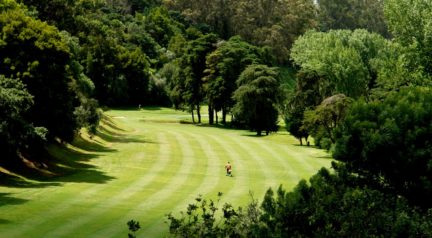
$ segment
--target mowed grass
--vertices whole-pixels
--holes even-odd
[[[172,212],[176,214],[187,207],[199,193],[208,198],[216,198],[217,192],[224,192],[220,204],[229,202],[237,206],[245,206],[250,200],[250,191],[256,199],[261,200],[266,190],[270,187],[276,188],[281,184],[288,189],[293,188],[300,179],[307,179],[322,167],[329,167],[331,161],[325,151],[306,146],[300,147],[295,139],[283,131],[263,137],[256,137],[253,132],[182,123],[192,119],[189,114],[164,108],[147,108],[140,110],[114,110],[108,111],[98,136],[91,140],[85,135],[66,149],[54,145],[50,150],[52,154],[59,158],[59,167],[69,168],[67,175],[56,177],[45,182],[28,181],[27,185],[19,186],[0,187],[0,237],[125,237],[128,233],[126,222],[131,219],[138,220],[142,228],[138,233],[138,237],[165,237],[168,230],[165,214]],[[228,160],[233,166],[233,177],[225,176],[224,166]]]

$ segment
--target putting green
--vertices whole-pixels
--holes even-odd
[[[130,219],[138,220],[143,228],[137,233],[138,237],[163,237],[167,232],[168,228],[164,214],[181,211],[199,194],[213,199],[218,192],[224,192],[220,203],[229,202],[237,206],[247,204],[250,200],[249,191],[253,193],[255,199],[261,199],[268,187],[276,187],[282,184],[287,190],[296,185],[300,179],[309,177],[322,167],[329,167],[331,161],[326,152],[311,147],[299,146],[297,141],[285,132],[281,132],[263,137],[255,137],[252,132],[180,123],[189,121],[191,115],[165,108],[147,108],[143,110],[112,110],[107,112],[99,134],[91,140],[84,134],[82,139],[76,141],[67,150],[56,146],[50,148],[51,153],[60,159],[59,166],[76,171],[65,176],[57,177],[45,182],[28,181],[31,183],[20,186],[0,187],[0,237],[125,237],[128,233],[126,223]],[[228,160],[233,166],[233,177],[225,176],[224,166]]]

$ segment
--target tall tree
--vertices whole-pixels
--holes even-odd
[[[269,67],[265,65],[250,65],[242,72],[237,81],[238,87],[234,93],[234,98],[236,103],[233,109],[233,112],[235,123],[242,124],[246,126],[253,131],[256,131],[257,135],[261,135],[263,130],[267,134],[278,129],[277,123],[278,121],[278,105],[281,99],[281,92],[277,69]]]
[[[70,75],[67,70],[71,58],[70,51],[66,41],[57,28],[51,26],[44,22],[34,19],[26,14],[24,10],[18,9],[5,11],[0,14],[0,24],[2,33],[0,37],[0,60],[2,63],[0,66],[0,74],[4,74],[7,78],[19,79],[26,85],[28,92],[34,96],[34,105],[28,111],[25,118],[36,126],[41,126],[47,128],[51,137],[56,136],[65,140],[72,140],[76,127],[76,122],[73,115],[75,94],[68,85],[71,83]]]
[[[189,42],[185,54],[180,61],[180,66],[182,69],[180,77],[183,81],[179,85],[184,85],[182,94],[185,102],[190,108],[192,112],[192,117],[194,121],[194,116],[193,112],[195,108],[197,112],[198,123],[202,123],[201,122],[200,106],[205,96],[204,87],[204,80],[206,64],[206,56],[216,48],[217,36],[214,34],[207,34],[203,35],[197,39]]]
[[[225,42],[221,42],[217,49],[207,56],[206,65],[207,69],[206,70],[207,76],[205,77],[206,87],[206,93],[209,106],[210,122],[213,122],[212,111],[222,111],[222,123],[226,124],[226,116],[234,104],[232,97],[232,95],[236,88],[236,81],[241,73],[248,65],[260,62],[259,54],[259,50],[258,48],[247,43],[237,36]]]

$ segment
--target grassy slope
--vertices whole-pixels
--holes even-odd
[[[281,184],[288,188],[292,187],[302,178],[307,178],[316,172],[321,166],[329,166],[330,162],[326,153],[320,150],[297,146],[297,141],[283,132],[259,138],[246,131],[176,123],[180,120],[190,120],[190,115],[168,109],[149,108],[140,111],[126,110],[114,110],[107,112],[108,116],[100,133],[91,144],[86,138],[73,143],[81,148],[71,147],[67,150],[57,147],[51,148],[51,152],[61,159],[61,166],[73,168],[77,172],[42,183],[31,183],[23,187],[1,187],[0,198],[0,237],[124,237],[127,233],[126,222],[131,219],[139,220],[142,228],[138,233],[139,237],[148,237],[161,236],[167,231],[164,214],[173,211],[184,210],[197,194],[202,194],[207,197],[215,197],[218,191],[224,192],[221,203],[230,202],[236,205],[244,205],[250,200],[249,191],[253,191],[255,198],[262,199],[265,190],[270,186],[275,187]],[[228,160],[233,164],[234,177],[225,177],[224,165]]]

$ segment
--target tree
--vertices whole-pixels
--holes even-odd
[[[390,31],[394,37],[394,41],[404,47],[403,57],[400,60],[406,69],[410,69],[410,76],[405,80],[406,84],[425,85],[431,86],[430,85],[432,74],[432,59],[430,56],[430,52],[432,48],[432,39],[430,38],[432,18],[432,2],[425,0],[403,0],[399,1],[393,0],[385,1],[385,14],[387,22],[388,22]]]
[[[284,118],[287,131],[291,133],[295,137],[300,140],[299,141],[302,146],[302,138],[305,138],[306,142],[309,135],[309,132],[302,127],[303,125],[304,113],[306,109],[314,108],[317,105],[323,100],[319,92],[319,83],[318,83],[321,79],[316,73],[299,70],[296,75],[296,86],[293,92],[289,92],[288,95],[289,95],[282,106],[282,110]]]
[[[379,35],[362,30],[351,31],[347,30],[331,30],[327,33],[322,32],[310,31],[298,39],[293,46],[291,56],[293,61],[299,68],[296,87],[291,99],[286,104],[285,117],[289,132],[300,137],[308,128],[303,126],[303,112],[307,111],[311,112],[325,99],[337,94],[343,94],[351,98],[370,97],[372,90],[378,87],[389,89],[393,84],[386,84],[391,81],[393,73],[389,72],[389,62],[395,62],[394,57],[400,57],[394,45]],[[317,127],[309,133],[314,135],[316,143],[320,143],[320,138],[326,137],[330,140],[326,147],[331,144],[331,138],[323,127]],[[381,89],[375,90],[378,95]],[[308,113],[310,117],[315,114]],[[309,123],[310,126],[317,123]]]
[[[336,143],[335,150],[333,155],[335,159],[345,162],[349,170],[366,178],[384,188],[406,197],[412,203],[427,208],[431,208],[432,192],[432,166],[432,146],[432,126],[432,96],[430,88],[403,88],[398,92],[392,92],[382,101],[365,102],[361,101],[354,103],[345,120],[340,126],[336,135]]]
[[[195,107],[198,118],[198,123],[201,123],[200,105],[203,100],[205,95],[203,87],[204,83],[203,79],[205,75],[206,60],[206,56],[215,49],[215,44],[217,40],[217,36],[213,34],[207,34],[189,42],[185,53],[179,63],[182,69],[180,76],[179,89],[183,90],[182,95],[185,102],[190,108],[192,112],[192,118],[194,122],[194,116],[193,112]]]
[[[165,8],[161,7],[157,7],[150,10],[150,12],[146,15],[145,22],[146,26],[146,30],[158,44],[164,47],[167,47],[170,40],[176,33],[180,32],[182,25],[170,18],[168,12]]]
[[[424,215],[411,208],[404,198],[390,195],[368,187],[358,182],[355,176],[341,173],[333,174],[323,168],[307,182],[303,180],[290,192],[285,191],[281,186],[277,191],[268,190],[261,205],[262,213],[260,217],[262,234],[270,234],[274,237],[345,237],[349,236],[362,237],[385,236],[402,236],[406,237],[415,236],[429,236],[431,227],[430,215]]]
[[[317,144],[322,146],[327,149],[329,149],[331,144],[336,143],[335,142],[334,130],[341,122],[345,117],[350,106],[353,101],[351,98],[349,98],[342,94],[336,94],[322,101],[322,103],[313,110],[306,110],[304,113],[304,118],[302,123],[303,130],[307,131],[314,137]],[[331,143],[326,145],[322,143],[318,143],[324,138],[329,139]],[[320,135],[320,131],[324,133],[324,135]]]
[[[255,1],[249,0],[218,0],[210,1],[202,0],[196,1],[186,0],[170,0],[165,2],[165,6],[180,13],[197,26],[207,25],[221,37],[226,40],[233,36],[238,35],[248,42],[260,46],[266,46],[275,57],[275,60],[279,63],[288,63],[288,58],[289,50],[296,38],[307,30],[316,27],[316,9],[312,0],[280,0],[282,1],[268,0]]]
[[[210,125],[213,121],[213,111],[222,111],[222,123],[226,124],[226,116],[234,104],[232,97],[232,95],[236,88],[236,81],[241,73],[248,65],[260,62],[258,48],[247,43],[237,36],[231,38],[225,42],[221,42],[217,49],[208,55],[206,61],[206,74],[205,79],[206,93],[209,106],[209,111]]]
[[[359,29],[365,29],[371,32],[378,33],[388,38],[389,34],[384,17],[384,0],[366,0],[362,1],[352,0],[317,0],[319,12],[318,16],[320,27],[322,31],[328,31],[332,29],[348,29],[352,30]]]
[[[25,119],[38,127],[44,127],[48,129],[50,138],[57,137],[64,140],[71,140],[75,134],[76,126],[76,122],[73,115],[75,94],[70,87],[71,79],[72,75],[68,73],[67,69],[69,65],[71,57],[70,50],[65,39],[55,27],[51,26],[44,22],[34,19],[26,14],[25,10],[19,9],[5,11],[0,14],[0,25],[2,26],[0,40],[0,59],[2,63],[0,66],[0,74],[4,75],[8,78],[19,79],[25,84],[28,91],[34,98],[34,105],[29,109],[25,115]]]
[[[374,86],[380,69],[375,68],[374,62],[382,57],[387,57],[386,51],[388,47],[389,42],[379,35],[362,30],[349,31],[347,30],[333,30],[326,33],[310,31],[298,39],[293,46],[291,56],[295,64],[299,66],[303,74],[308,75],[316,75],[321,79],[316,81],[318,92],[323,99],[341,92],[349,97],[355,98],[368,95],[370,88]]]
[[[150,101],[147,97],[149,96],[150,64],[149,59],[142,49],[145,46],[149,46],[148,52],[154,53],[156,47],[146,38],[137,39],[134,35],[128,35],[128,28],[133,26],[139,28],[145,25],[137,20],[136,25],[127,25],[118,19],[121,16],[104,14],[100,12],[79,17],[80,34],[82,45],[81,54],[87,76],[92,79],[95,85],[95,96],[101,104],[110,106],[146,104]],[[126,39],[130,39],[144,45],[133,44]]]
[[[234,93],[233,97],[236,102],[233,109],[233,112],[235,123],[246,126],[253,131],[256,131],[259,137],[264,130],[267,134],[272,131],[277,131],[278,128],[277,123],[279,114],[277,110],[281,97],[280,83],[278,79],[278,73],[276,68],[272,68],[265,65],[250,65],[242,72],[237,81],[238,87]]]
[[[2,75],[0,75],[0,117],[1,121],[0,126],[0,146],[2,149],[2,162],[9,161],[17,157],[19,153],[26,151],[29,147],[29,143],[35,140],[41,139],[45,139],[46,129],[41,127],[34,127],[26,118],[26,114],[33,105],[34,104],[33,97],[26,89],[23,83],[18,79],[12,79],[6,78]]]
[[[304,108],[302,111],[302,108],[293,106],[286,110],[284,114],[284,119],[286,127],[286,130],[293,136],[299,140],[301,146],[303,143],[302,139],[305,138],[306,143],[309,136],[309,132],[303,128],[304,112]]]

